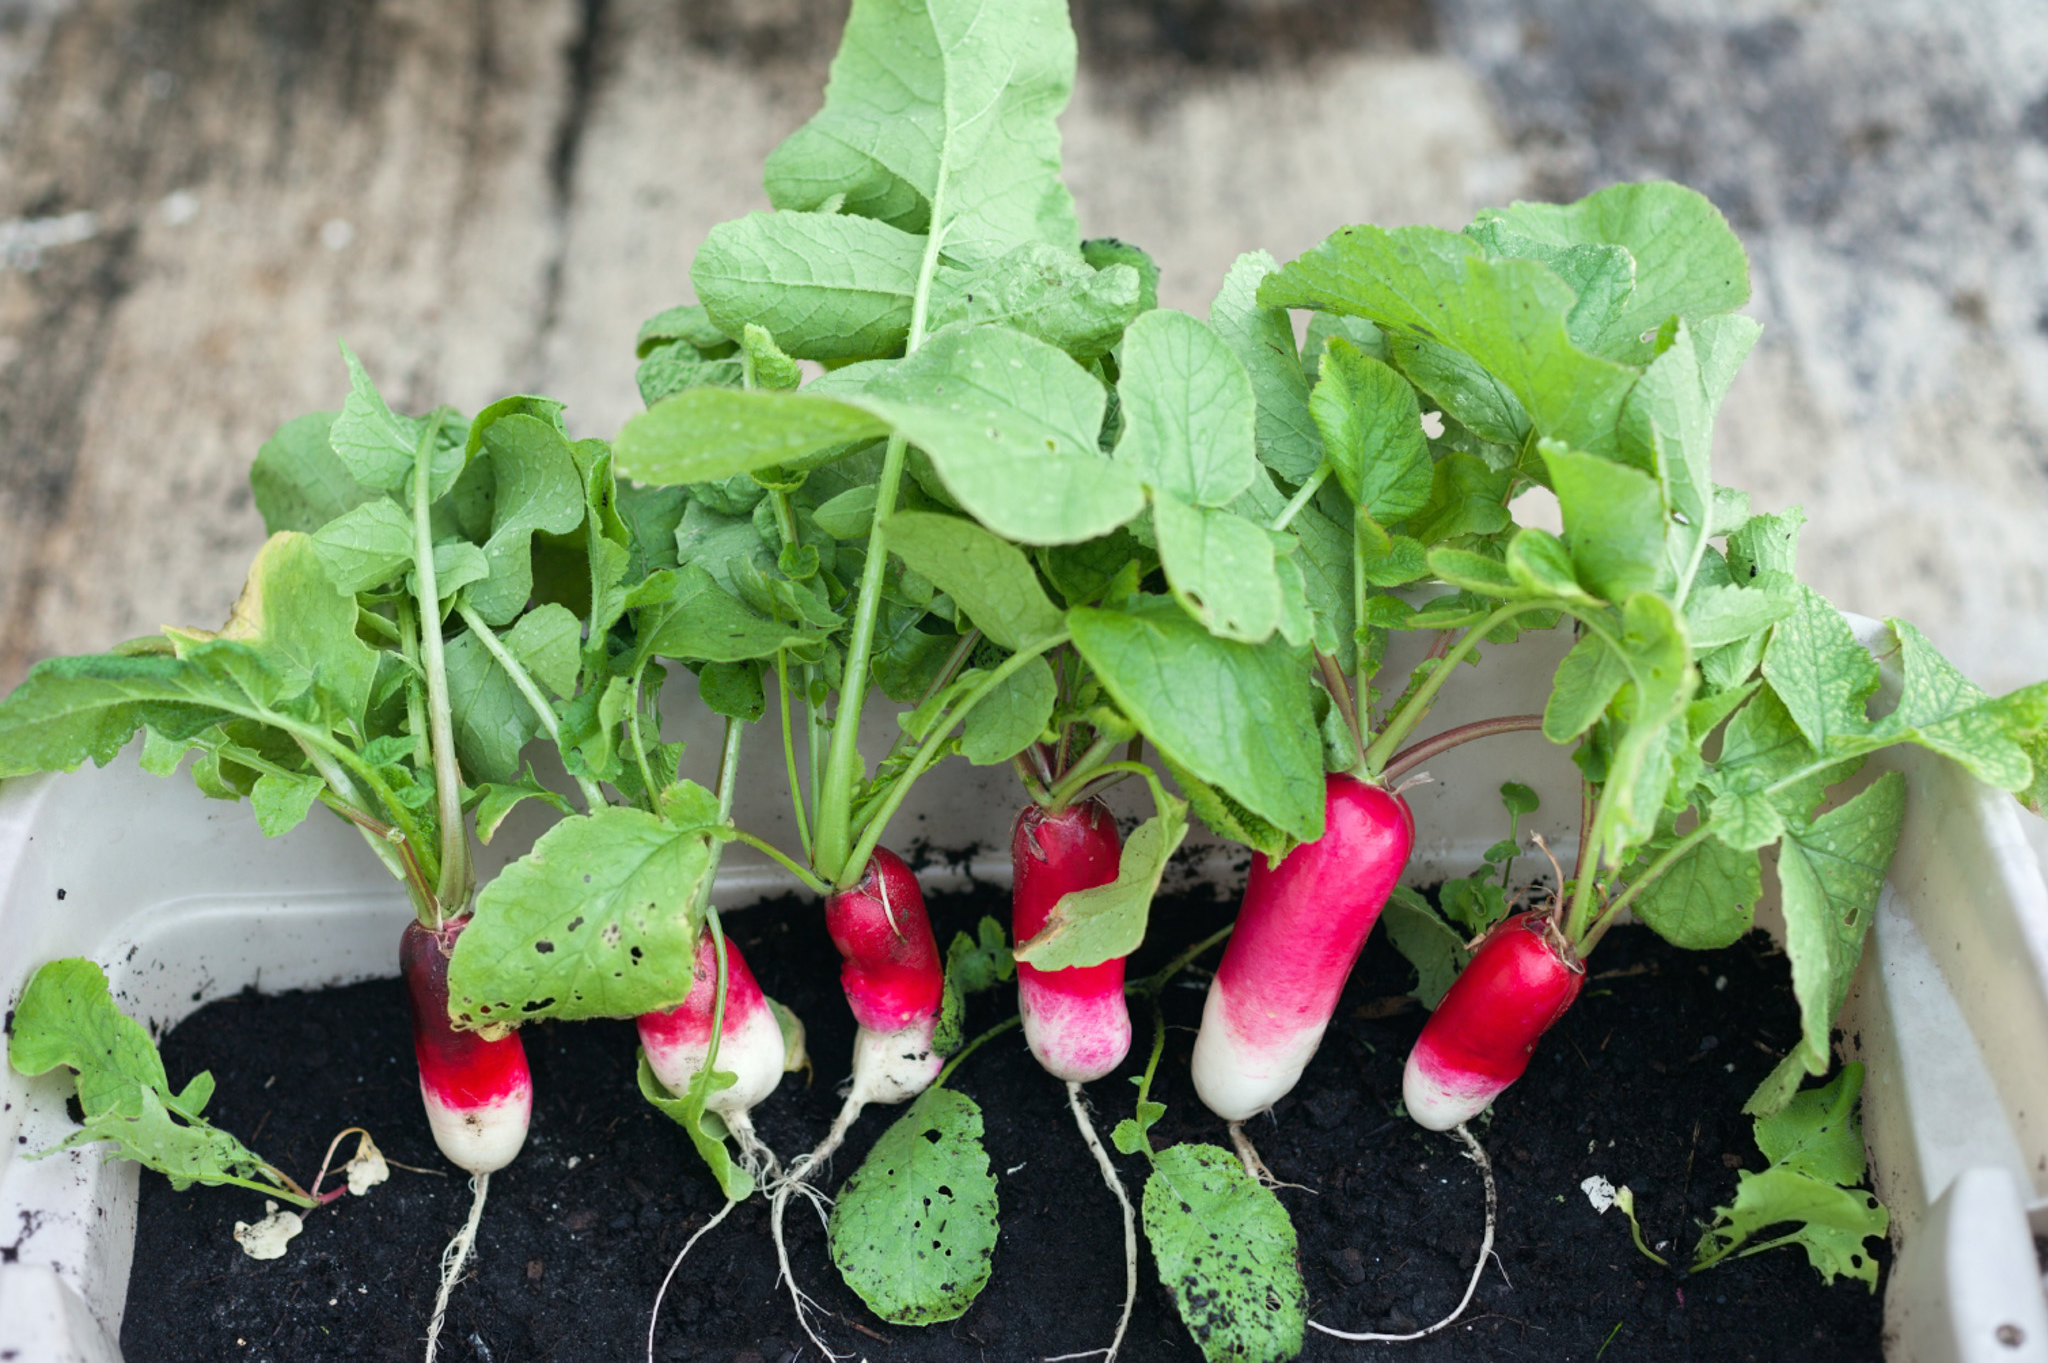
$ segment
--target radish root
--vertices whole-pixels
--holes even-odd
[[[1491,1162],[1484,1149],[1463,1123],[1453,1129],[1467,1147],[1467,1155],[1480,1169],[1485,1190],[1486,1208],[1484,1235],[1473,1273],[1463,1297],[1455,1309],[1439,1321],[1423,1329],[1407,1334],[1357,1333],[1340,1331],[1311,1320],[1308,1326],[1328,1336],[1352,1342],[1409,1342],[1421,1339],[1445,1329],[1461,1317],[1471,1302],[1493,1250],[1497,1217],[1497,1190]]]
[[[472,1204],[465,1224],[444,1250],[439,1288],[427,1335],[425,1355],[426,1363],[434,1363],[440,1334],[444,1324],[452,1289],[462,1275],[473,1252],[476,1237],[487,1194],[489,1173],[479,1173],[471,1178]]]
[[[1118,1202],[1122,1213],[1126,1275],[1126,1294],[1122,1313],[1111,1345],[1106,1349],[1057,1356],[1042,1361],[1048,1363],[1102,1356],[1105,1363],[1114,1363],[1132,1316],[1138,1284],[1137,1236],[1135,1211],[1112,1161],[1100,1140],[1082,1099],[1082,1084],[1070,1080],[1067,1085],[1070,1106],[1084,1142],[1095,1158],[1105,1183]]]
[[[655,1363],[655,1339],[660,1310],[667,1291],[683,1260],[699,1240],[722,1222],[739,1205],[736,1201],[728,1199],[722,1208],[691,1236],[674,1259],[659,1289],[651,1312],[647,1341],[647,1363]]]
[[[779,1281],[786,1283],[798,1324],[827,1360],[849,1358],[853,1355],[837,1353],[828,1346],[812,1323],[812,1313],[824,1311],[795,1281],[783,1224],[790,1199],[799,1194],[810,1200],[823,1225],[831,1199],[809,1182],[810,1173],[835,1153],[866,1104],[857,1093],[848,1097],[828,1134],[814,1150],[791,1161],[788,1171],[773,1182],[771,1202],[771,1234],[778,1260]]]
[[[1249,1135],[1245,1132],[1241,1121],[1232,1121],[1227,1128],[1233,1144],[1247,1174],[1262,1185],[1271,1189],[1290,1188],[1315,1194],[1317,1190],[1302,1184],[1285,1182],[1274,1175],[1257,1151]]]

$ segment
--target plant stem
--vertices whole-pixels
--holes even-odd
[[[413,485],[414,564],[420,613],[423,670],[426,676],[429,730],[440,831],[440,873],[436,894],[442,912],[459,916],[466,905],[472,881],[461,800],[461,779],[456,757],[441,624],[441,604],[438,593],[431,522],[433,452],[443,417],[438,411],[429,418],[416,454]]]
[[[1138,1094],[1134,1111],[1141,1112],[1150,1100],[1150,1093],[1163,1053],[1166,1032],[1163,1007],[1155,993],[1151,995],[1153,1023],[1153,1037],[1146,1065],[1138,1084]],[[1157,1158],[1151,1143],[1147,1124],[1141,1119],[1136,1122],[1142,1151],[1149,1161]]]
[[[820,792],[813,860],[819,871],[836,882],[846,871],[850,839],[853,789],[864,769],[857,746],[861,712],[865,702],[874,631],[887,557],[885,525],[898,497],[907,451],[906,439],[899,433],[889,438],[877,490],[876,504],[838,704],[835,710],[823,788]]]
[[[641,778],[644,798],[649,812],[656,812],[658,805],[658,794],[646,756],[646,747],[641,726],[641,716],[644,703],[643,672],[636,670],[633,676],[631,703],[628,713],[628,727],[636,764]]]
[[[808,889],[821,895],[831,893],[832,886],[776,847],[759,837],[736,827],[727,827],[726,836],[766,855],[798,880]]]
[[[1156,999],[1168,983],[1210,949],[1228,939],[1234,928],[1234,923],[1218,930],[1189,947],[1160,970],[1126,988],[1128,992],[1144,997]]]
[[[979,629],[975,628],[962,636],[942,667],[920,696],[913,710],[920,708],[952,681],[971,654],[974,647],[983,637]]]
[[[804,791],[800,783],[795,753],[788,680],[788,663],[786,651],[777,650],[776,671],[778,707],[788,786],[801,847],[807,860],[812,856],[812,842],[806,814]]]
[[[560,747],[559,723],[552,706],[542,694],[530,675],[478,613],[465,601],[458,600],[456,612],[490,655],[504,670],[534,713],[549,740]],[[600,788],[589,777],[578,775],[576,779],[588,810],[593,811],[607,803]],[[634,717],[637,723],[637,695]],[[649,780],[649,796],[654,793]],[[646,767],[642,756],[643,776]]]
[[[1334,470],[1328,459],[1321,461],[1269,528],[1276,533],[1285,531],[1298,513],[1313,497]]]
[[[1471,741],[1509,733],[1541,730],[1542,715],[1517,715],[1469,722],[1414,744],[1391,759],[1381,774],[1383,781],[1392,782],[1421,764]]]
[[[1315,656],[1326,689],[1353,737],[1360,770],[1364,768],[1366,749],[1364,732],[1349,684],[1342,674],[1337,661],[1317,649]]]
[[[971,1040],[952,1056],[932,1084],[932,1088],[944,1087],[953,1073],[973,1052],[992,1039],[1017,1028],[1021,1025],[1021,1015],[1013,1014]]]
[[[1619,914],[1626,910],[1641,892],[1661,877],[1675,863],[1711,834],[1711,823],[1703,821],[1663,853],[1619,894],[1610,900],[1600,909],[1597,920],[1582,935],[1568,932],[1583,955],[1587,952]]]
[[[857,882],[888,824],[918,778],[933,763],[954,726],[960,723],[977,705],[1025,664],[1067,641],[1067,634],[1063,630],[1018,651],[994,670],[932,727],[909,764],[897,776],[879,805],[866,815],[860,835],[851,855],[842,860],[840,873],[829,877],[837,888],[847,889]]]
[[[1440,690],[1461,663],[1490,633],[1516,616],[1542,606],[1543,602],[1512,602],[1499,607],[1470,629],[1448,650],[1432,672],[1389,720],[1364,753],[1363,765],[1369,778],[1376,778],[1390,757],[1427,714]]]
[[[1121,745],[1119,741],[1106,736],[1099,736],[1067,770],[1049,792],[1046,803],[1051,811],[1057,813],[1073,802],[1077,792],[1092,780],[1097,771]]]

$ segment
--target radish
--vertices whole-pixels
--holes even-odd
[[[1326,777],[1326,825],[1322,838],[1294,848],[1275,866],[1255,856],[1234,931],[1209,990],[1192,1061],[1193,1080],[1203,1103],[1230,1123],[1241,1154],[1252,1162],[1239,1125],[1289,1092],[1318,1047],[1353,963],[1404,867],[1414,841],[1414,823],[1406,802],[1397,794],[1340,772]]]
[[[944,968],[915,875],[896,854],[876,846],[853,888],[834,891],[826,901],[827,930],[842,957],[841,985],[858,1025],[849,1091],[831,1129],[815,1149],[791,1162],[787,1174],[776,1183],[771,1205],[771,1234],[776,1246],[781,1277],[787,1283],[799,1325],[827,1358],[837,1358],[809,1321],[810,1300],[795,1282],[782,1227],[789,1199],[798,1193],[810,1199],[823,1219],[825,1199],[809,1182],[809,1172],[831,1156],[868,1103],[901,1104],[924,1091],[944,1066],[932,1043],[944,1000]]]
[[[775,1089],[785,1071],[786,1047],[781,1027],[736,944],[723,938],[726,988],[723,1023],[716,1059],[718,1070],[736,1075],[737,1083],[713,1093],[705,1106],[718,1114],[737,1141],[751,1171],[773,1167],[773,1156],[755,1135],[749,1113]],[[683,1002],[672,1009],[641,1014],[637,1020],[638,1032],[651,1069],[664,1087],[682,1098],[710,1055],[717,1000],[718,954],[711,931],[699,934],[691,987]]]
[[[1019,1005],[1026,1039],[1033,1054],[1048,1072],[1071,1083],[1087,1083],[1109,1074],[1125,1059],[1133,1034],[1124,995],[1124,959],[1120,957],[1094,965],[1047,971],[1022,962],[1017,965]],[[1092,798],[1054,812],[1037,803],[1028,804],[1017,818],[1012,836],[1013,894],[1013,940],[1024,943],[1042,931],[1054,907],[1065,894],[1113,882],[1118,874],[1121,843],[1114,817],[1100,799]]]
[[[1408,1114],[1424,1127],[1439,1131],[1453,1129],[1481,1112],[1524,1072],[1538,1040],[1574,1002],[1584,981],[1584,966],[1577,952],[1560,932],[1552,910],[1535,910],[1503,921],[1490,932],[1428,1020],[1405,1066],[1403,1092]]]
[[[533,1090],[523,1044],[514,1029],[500,1035],[455,1029],[449,1018],[448,963],[466,917],[432,929],[416,920],[407,924],[401,939],[401,973],[408,990],[422,1097],[437,1145],[451,1162],[471,1173],[472,1204],[466,1223],[444,1251],[441,1281],[427,1336],[426,1359],[432,1363],[451,1291],[471,1255],[486,1196],[490,1174],[512,1162],[524,1144],[529,1127]]]

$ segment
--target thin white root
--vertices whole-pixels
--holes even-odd
[[[1302,1184],[1284,1182],[1274,1175],[1255,1148],[1241,1121],[1233,1121],[1227,1128],[1233,1144],[1247,1174],[1256,1181],[1269,1188],[1292,1188],[1313,1194],[1317,1191]]]
[[[787,1171],[772,1182],[771,1233],[777,1254],[780,1282],[787,1284],[797,1322],[827,1361],[853,1357],[830,1349],[812,1323],[812,1313],[824,1311],[795,1281],[783,1225],[789,1200],[799,1194],[809,1199],[823,1222],[830,1199],[808,1181],[811,1172],[834,1154],[866,1103],[856,1095],[848,1099],[825,1138],[813,1151],[793,1159]]]
[[[1100,1140],[1082,1099],[1082,1084],[1070,1080],[1067,1085],[1070,1105],[1083,1141],[1095,1158],[1106,1185],[1118,1202],[1122,1213],[1126,1275],[1126,1297],[1115,1334],[1108,1349],[1059,1356],[1044,1363],[1103,1356],[1105,1363],[1114,1363],[1132,1316],[1138,1284],[1136,1213],[1114,1165]]]
[[[676,1256],[661,1285],[651,1311],[647,1342],[647,1363],[655,1363],[655,1340],[659,1314],[667,1291],[683,1260],[699,1240],[722,1222],[739,1204],[729,1198],[723,1207],[692,1235]]]
[[[444,1250],[440,1283],[426,1341],[425,1363],[433,1363],[453,1287],[460,1278],[473,1252],[476,1237],[487,1194],[489,1173],[480,1173],[471,1178],[472,1203],[466,1223]]]
[[[1483,1241],[1477,1257],[1474,1270],[1463,1297],[1455,1309],[1442,1319],[1426,1328],[1407,1334],[1349,1333],[1330,1328],[1312,1320],[1308,1322],[1311,1328],[1331,1337],[1354,1342],[1409,1342],[1421,1339],[1447,1328],[1460,1318],[1471,1302],[1493,1250],[1497,1216],[1497,1190],[1490,1160],[1482,1146],[1462,1123],[1453,1129],[1467,1147],[1467,1155],[1480,1167],[1486,1198],[1486,1214]]]
[[[781,1180],[782,1174],[779,1161],[773,1150],[760,1140],[747,1114],[743,1112],[723,1114],[723,1119],[739,1147],[741,1167],[754,1177],[756,1184],[766,1190]]]

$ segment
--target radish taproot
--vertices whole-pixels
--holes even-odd
[[[1096,965],[1045,971],[1022,961],[1017,966],[1019,1006],[1025,1037],[1034,1057],[1050,1074],[1073,1083],[1087,1083],[1111,1073],[1127,1055],[1133,1034],[1123,990],[1125,961],[1119,956]],[[1065,895],[1113,882],[1118,874],[1121,843],[1114,817],[1101,801],[1093,798],[1055,811],[1034,802],[1026,806],[1013,825],[1013,940],[1026,943],[1043,929],[1054,908]]]
[[[508,1165],[522,1148],[529,1130],[533,1089],[523,1044],[516,1031],[460,1030],[449,1018],[448,964],[457,938],[470,919],[464,917],[433,928],[416,920],[407,924],[401,939],[401,974],[407,986],[422,1097],[436,1144],[451,1162],[471,1173],[472,1203],[466,1222],[444,1251],[440,1286],[428,1330],[425,1358],[433,1363],[451,1292],[473,1251],[491,1173]]]
[[[1538,1039],[1567,1011],[1580,992],[1585,972],[1578,954],[1560,932],[1553,912],[1539,909],[1502,921],[1488,934],[1428,1020],[1406,1063],[1403,1085],[1404,1102],[1411,1117],[1429,1130],[1451,1130],[1479,1114],[1525,1071]]]
[[[1326,829],[1318,840],[1295,847],[1275,866],[1255,856],[1235,927],[1209,989],[1192,1060],[1192,1077],[1203,1103],[1234,1126],[1264,1110],[1292,1089],[1321,1040],[1351,968],[1407,861],[1415,836],[1409,807],[1398,794],[1338,772],[1326,778]]]

